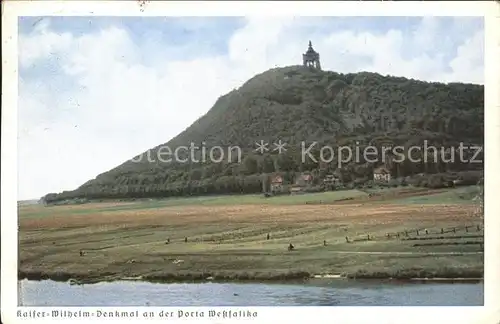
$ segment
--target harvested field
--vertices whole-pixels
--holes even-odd
[[[284,223],[294,222],[337,221],[354,221],[358,223],[381,224],[387,223],[418,222],[460,221],[467,217],[473,210],[473,206],[468,207],[452,205],[433,205],[417,206],[379,205],[371,206],[367,204],[344,204],[340,206],[316,205],[294,206],[245,205],[237,206],[196,206],[170,207],[151,210],[112,211],[77,215],[65,215],[49,216],[36,219],[20,219],[20,224],[23,229],[72,227],[121,224],[133,225],[164,225],[223,222],[242,223],[250,222],[267,223],[279,222]],[[65,207],[51,207],[55,208],[67,208]]]

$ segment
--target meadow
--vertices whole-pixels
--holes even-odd
[[[453,189],[398,188],[384,189],[349,190],[266,198],[261,195],[195,197],[155,200],[113,201],[61,206],[19,205],[19,277],[33,279],[76,280],[86,282],[132,278],[154,281],[213,280],[268,280],[301,279],[317,275],[333,275],[352,278],[481,278],[483,274],[483,219],[475,214],[476,204],[471,198],[477,188],[473,186]],[[289,252],[289,244],[295,247]]]

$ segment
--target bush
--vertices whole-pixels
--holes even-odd
[[[376,186],[382,189],[382,188],[386,188],[390,187],[389,184],[389,183],[382,181],[375,181]]]
[[[398,187],[400,185],[400,181],[397,179],[392,179],[388,182],[387,186],[392,187]]]
[[[482,172],[480,171],[463,171],[458,174],[458,179],[461,180],[461,185],[474,185],[478,183],[482,178]]]
[[[325,191],[323,187],[321,186],[312,186],[314,187],[309,187],[304,189],[304,192],[311,193],[321,192]]]

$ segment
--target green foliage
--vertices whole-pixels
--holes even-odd
[[[310,171],[317,175],[336,172],[338,160],[323,166],[308,158],[302,161],[300,142],[318,143],[310,153],[316,158],[320,157],[320,145],[329,145],[335,150],[339,145],[379,146],[388,141],[400,146],[421,145],[426,140],[438,146],[451,146],[461,142],[473,143],[482,145],[484,128],[484,87],[479,85],[431,83],[372,73],[340,74],[328,71],[316,71],[301,67],[292,66],[273,69],[253,77],[241,87],[219,98],[211,109],[184,131],[170,141],[149,150],[150,156],[157,157],[159,149],[165,145],[174,150],[177,146],[204,143],[207,152],[214,146],[239,146],[242,150],[243,163],[235,163],[236,154],[229,162],[227,156],[219,163],[204,162],[196,163],[164,162],[156,161],[151,163],[144,159],[140,162],[128,161],[84,184],[76,190],[47,195],[43,201],[48,203],[77,198],[91,199],[161,197],[222,194],[257,193],[262,192],[264,175],[280,171],[288,178],[297,172]],[[468,170],[481,170],[483,166],[463,163],[413,163],[407,161],[393,164],[388,167],[396,179],[421,173],[430,174],[443,174]],[[361,157],[360,161],[344,164],[338,171],[346,188],[358,187],[372,178],[373,165]],[[413,184],[435,188],[443,186],[444,177],[419,179]],[[254,153],[255,143],[261,140],[270,143],[268,152],[262,155]],[[287,143],[287,152],[279,155],[272,151],[274,142],[279,140]]]

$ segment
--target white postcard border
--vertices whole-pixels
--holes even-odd
[[[16,317],[17,305],[17,159],[17,85],[18,81],[17,60],[17,16],[87,15],[106,16],[233,16],[256,15],[347,16],[417,16],[428,15],[451,16],[485,16],[485,98],[485,169],[487,176],[485,180],[485,307],[267,307],[241,307],[255,310],[260,314],[254,321],[261,323],[282,322],[292,323],[319,322],[357,323],[366,321],[387,323],[428,321],[435,322],[474,323],[498,323],[500,319],[500,225],[498,190],[500,186],[500,174],[496,169],[500,161],[500,99],[500,65],[498,61],[500,45],[500,5],[494,1],[390,2],[365,2],[357,1],[335,2],[258,2],[216,1],[196,2],[192,1],[146,2],[142,10],[137,1],[7,1],[2,3],[3,8],[2,23],[2,68],[4,80],[2,84],[2,115],[1,142],[2,146],[1,175],[1,303],[2,321],[7,323],[22,322]],[[150,307],[121,307],[117,310],[161,311],[166,308]],[[196,321],[214,323],[235,321],[203,318]],[[22,307],[18,309],[48,310],[43,307],[33,308]],[[46,322],[43,318],[23,322]],[[206,310],[215,308],[198,307],[192,309]],[[75,310],[88,308],[82,307]]]

